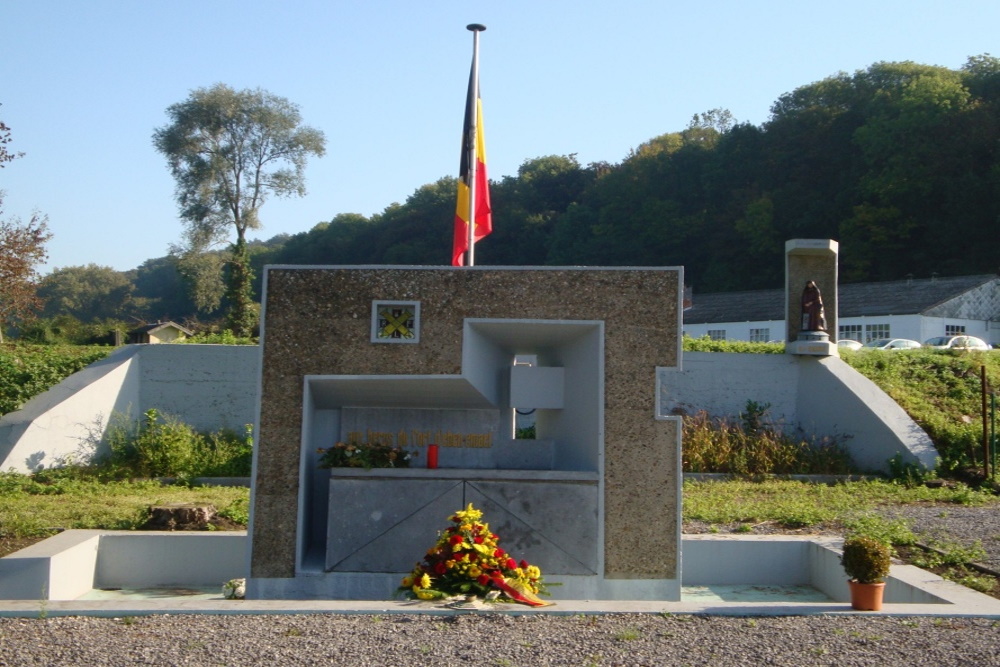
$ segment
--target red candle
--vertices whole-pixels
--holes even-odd
[[[438,466],[438,444],[429,444],[427,447],[427,469],[436,469]]]

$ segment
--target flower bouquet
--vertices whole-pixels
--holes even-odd
[[[226,599],[245,599],[246,582],[245,578],[239,578],[237,579],[232,579],[224,583],[222,587],[222,593]]]
[[[321,455],[318,464],[320,468],[349,467],[370,469],[375,468],[402,467],[409,467],[411,459],[418,454],[401,448],[382,444],[376,442],[372,443],[337,442],[334,446],[326,449],[321,448],[316,451]]]
[[[488,600],[504,597],[533,606],[551,605],[537,597],[548,594],[539,568],[522,560],[518,562],[498,546],[499,536],[490,532],[488,524],[481,522],[482,513],[470,503],[465,510],[459,511],[450,517],[451,525],[440,534],[437,542],[416,566],[413,571],[402,580],[399,590],[404,595],[423,600],[443,599],[458,596],[480,596]]]

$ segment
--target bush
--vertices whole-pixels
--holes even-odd
[[[850,456],[845,447],[834,438],[794,438],[787,435],[766,418],[770,405],[748,401],[745,412],[741,414],[738,421],[726,418],[713,418],[703,411],[683,419],[683,471],[688,472],[726,473],[746,476],[772,474],[851,474],[854,470]]]
[[[890,549],[887,544],[871,537],[859,536],[845,540],[841,562],[849,578],[860,583],[876,583],[881,581],[889,574],[891,563]]]
[[[251,471],[252,447],[252,426],[247,425],[242,435],[228,429],[206,434],[197,432],[190,426],[169,415],[162,415],[155,409],[146,410],[143,422],[133,422],[126,416],[115,413],[104,439],[110,449],[107,459],[96,461],[111,477],[175,477],[180,478],[226,476],[249,476]]]

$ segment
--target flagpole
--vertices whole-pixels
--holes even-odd
[[[474,96],[468,110],[470,115],[469,124],[471,131],[471,140],[468,150],[469,178],[469,201],[467,266],[474,266],[474,252],[476,221],[476,199],[478,127],[479,83],[478,61],[479,41],[479,33],[487,28],[480,24],[469,24],[466,28],[474,34],[472,69],[469,95]]]

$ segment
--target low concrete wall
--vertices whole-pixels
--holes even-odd
[[[246,577],[248,567],[246,556],[246,531],[207,533],[69,530],[0,559],[0,600],[74,600],[96,588],[154,588],[220,586],[229,579]]]
[[[0,559],[0,600],[74,600],[95,588],[155,589],[159,588],[220,586],[230,579],[248,577],[246,531],[207,533],[70,530]],[[809,536],[685,535],[683,539],[682,581],[685,586],[752,585],[765,586],[812,586],[836,602],[848,602],[849,591],[839,559],[842,540],[834,537]],[[996,600],[912,566],[892,565],[884,600],[889,604],[954,605],[980,609],[984,615],[996,613]],[[398,573],[374,576],[365,588],[349,592],[363,593],[376,584],[380,592],[393,591],[399,579]],[[623,589],[617,599],[670,599],[669,595],[649,596],[650,591]],[[278,590],[275,599],[298,599],[297,590]],[[554,590],[556,598],[563,600],[575,598],[562,586]],[[274,580],[270,584],[294,586],[296,580]],[[575,586],[571,576],[565,583]],[[940,613],[952,613],[946,606]]]
[[[199,430],[240,429],[256,419],[259,348],[255,346],[197,345],[129,345],[116,350],[106,358],[87,367],[46,392],[32,399],[20,410],[0,417],[0,470],[32,471],[58,464],[61,458],[85,453],[103,436],[113,413],[129,414],[134,420],[151,408],[175,416]]]
[[[887,471],[887,460],[899,453],[905,462],[934,468],[937,454],[930,437],[884,392],[838,357],[816,357],[768,354],[696,353],[684,353],[681,370],[660,369],[660,409],[663,414],[691,414],[703,410],[714,416],[734,416],[744,412],[748,400],[770,404],[770,417],[791,433],[799,428],[809,436],[844,436],[843,441],[860,469],[868,471]]]

